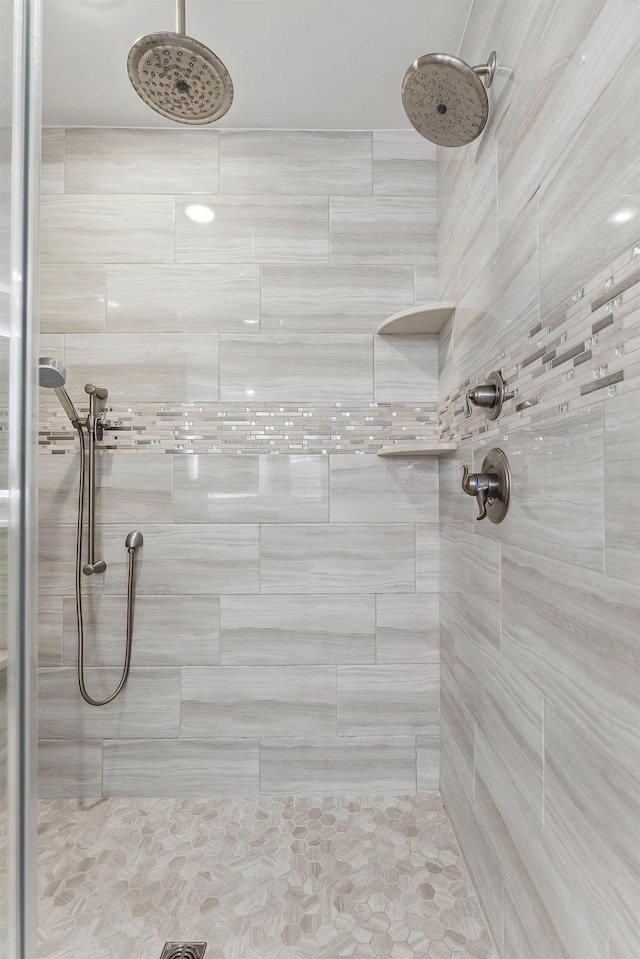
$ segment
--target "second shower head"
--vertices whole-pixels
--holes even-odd
[[[492,52],[486,64],[473,67],[456,57],[447,54],[433,53],[419,58],[407,69],[402,86],[402,98],[404,110],[413,126],[422,136],[440,146],[455,147],[469,144],[481,134],[485,127],[489,113],[489,104],[486,90],[490,87],[496,68],[496,53]]]
[[[52,357],[40,357],[39,362],[39,386],[54,390],[60,402],[72,423],[77,428],[80,421],[80,416],[75,407],[65,388],[66,378],[66,370],[61,362]]]

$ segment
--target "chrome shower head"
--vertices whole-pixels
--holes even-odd
[[[66,376],[66,371],[63,365],[53,357],[40,357],[39,362],[39,385],[44,388],[53,389],[73,425],[79,428],[80,424],[80,417],[74,405],[65,388]]]
[[[490,87],[496,68],[496,53],[492,52],[486,64],[472,67],[456,57],[438,53],[428,54],[415,61],[407,70],[402,85],[402,98],[404,110],[415,129],[425,138],[441,146],[452,147],[467,145],[477,138],[485,128],[489,112],[489,104],[486,90]]]
[[[185,35],[185,0],[177,0],[177,33],[165,32],[147,35],[136,42],[129,52],[127,66],[129,78],[138,95],[156,112],[170,119],[193,125],[207,124],[219,119],[227,113],[233,101],[234,92],[231,78],[224,64],[211,50],[199,41]]]

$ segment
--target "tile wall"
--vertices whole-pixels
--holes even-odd
[[[99,533],[108,567],[105,576],[85,581],[89,688],[99,697],[116,682],[124,650],[126,576],[124,538],[132,527],[142,530],[131,679],[121,698],[99,710],[81,703],[75,676],[74,536],[78,460],[75,435],[53,397],[42,392],[40,482],[40,745],[43,796],[407,793],[438,788],[438,469],[436,461],[386,460],[373,455],[384,441],[437,434],[437,341],[432,337],[397,343],[373,337],[378,323],[390,314],[436,297],[436,150],[409,132],[350,133],[52,129],[45,131],[42,218],[41,352],[65,361],[71,397],[81,405],[87,380],[108,387],[111,424],[99,460]],[[184,212],[193,205],[209,207],[216,219],[197,224]]]
[[[440,338],[441,426],[462,448],[440,466],[442,792],[502,959],[633,959],[640,953],[640,736],[640,594],[638,472],[640,453],[640,302],[638,297],[640,217],[640,7],[632,0],[515,3],[475,0],[460,54],[470,62],[482,62],[495,47],[500,65],[490,96],[492,113],[484,136],[468,148],[439,152],[439,296],[459,302],[453,322]],[[475,522],[475,503],[459,491],[462,463],[480,469],[485,453],[495,445],[507,452],[513,475],[513,505],[502,526]],[[495,369],[501,369],[517,395],[494,424],[477,412],[467,421],[462,410],[463,391]]]

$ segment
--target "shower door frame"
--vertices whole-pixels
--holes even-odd
[[[8,594],[8,754],[7,783],[8,827],[8,959],[35,959],[37,946],[36,845],[37,761],[36,638],[37,608],[37,392],[38,270],[39,180],[41,121],[41,0],[13,0],[14,33],[11,186],[11,278],[9,409],[9,547]]]

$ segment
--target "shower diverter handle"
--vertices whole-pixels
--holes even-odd
[[[465,493],[476,497],[479,511],[478,520],[482,520],[486,518],[487,514],[486,508],[488,499],[498,497],[500,492],[500,481],[498,475],[494,473],[470,473],[468,466],[463,466],[462,488]]]
[[[486,382],[467,390],[465,394],[465,416],[469,418],[472,414],[472,405],[486,409],[488,418],[493,420],[499,416],[505,401],[513,398],[514,393],[507,392],[507,386],[500,372],[495,370],[487,378]]]

